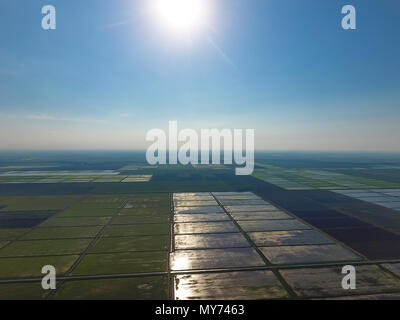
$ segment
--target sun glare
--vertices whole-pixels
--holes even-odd
[[[155,10],[161,25],[178,33],[192,33],[198,30],[205,26],[207,15],[207,7],[204,0],[155,0]]]

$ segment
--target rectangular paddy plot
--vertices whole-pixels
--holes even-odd
[[[174,216],[174,222],[177,223],[185,223],[204,222],[213,222],[230,221],[231,219],[226,214],[220,213],[212,213],[208,214],[178,214]]]
[[[341,285],[343,277],[342,270],[343,265],[339,266],[322,268],[307,268],[280,270],[281,275],[300,298],[320,298],[336,296],[357,295],[368,295],[389,292],[400,292],[400,280],[377,266],[373,265],[355,266],[356,270],[356,290],[344,290]]]
[[[293,217],[287,214],[280,210],[273,210],[275,211],[254,212],[241,212],[231,213],[231,216],[237,221],[250,221],[269,220],[286,220],[293,219]]]
[[[167,277],[163,276],[143,276],[145,277],[140,277],[113,279],[90,280],[72,281],[66,282],[57,292],[54,297],[55,300],[164,300],[168,299],[168,290]]]
[[[174,230],[175,234],[193,234],[226,233],[230,233],[239,232],[239,230],[235,224],[231,221],[225,221],[223,222],[209,222],[187,223],[175,223]]]
[[[175,250],[196,249],[208,249],[227,248],[231,248],[250,247],[250,245],[244,236],[239,233],[235,234],[209,234],[205,235],[201,234],[191,235],[175,235]]]
[[[214,200],[206,200],[202,201],[194,200],[174,200],[174,205],[177,207],[191,207],[195,206],[199,207],[210,206],[218,206],[218,203]]]
[[[100,226],[104,226],[110,221],[111,217],[78,217],[80,218],[72,217],[55,217],[55,218],[47,220],[47,221],[41,224],[41,228],[64,227],[81,227]]]
[[[142,252],[151,251],[168,251],[169,237],[168,235],[162,235],[158,236],[156,235],[154,236],[144,236],[128,237],[100,238],[93,247],[88,251],[91,253],[108,253],[119,252],[144,251]]]
[[[277,208],[272,205],[267,204],[264,204],[260,205],[242,205],[228,206],[224,206],[226,210],[230,212],[230,213],[247,212],[263,212],[263,211],[267,212],[271,210],[275,210]]]
[[[1,241],[8,240],[14,240],[19,237],[31,230],[30,228],[19,228],[1,229],[0,227],[0,239]]]
[[[173,196],[173,200],[176,201],[213,201],[214,199],[214,197],[209,193],[174,193]]]
[[[170,229],[168,224],[162,223],[164,224],[143,224],[121,225],[110,225],[104,230],[103,237],[126,237],[139,236],[162,235],[168,235]]]
[[[91,240],[89,239],[63,239],[61,240],[39,240],[19,241],[15,241],[0,250],[0,257],[16,257],[39,256],[78,254],[82,253],[88,246]]]
[[[0,300],[40,300],[45,299],[48,294],[48,290],[43,290],[41,282],[27,282],[23,283],[6,283],[0,284]]]
[[[315,263],[331,262],[350,261],[358,261],[362,259],[359,256],[337,244],[323,244],[321,245],[300,245],[284,246],[262,247],[259,248],[271,263],[276,264],[292,264]]]
[[[253,300],[260,299],[281,299],[288,298],[288,294],[280,282],[272,271],[243,271],[241,272],[211,273],[176,275],[174,279],[175,297],[178,300],[236,300],[241,299],[245,300],[249,299]]]
[[[387,263],[389,264],[384,264],[382,265],[383,267],[399,277],[400,277],[400,263]]]
[[[253,240],[256,245],[261,247],[272,246],[300,245],[332,244],[333,241],[320,233],[314,230],[297,230],[293,231],[287,231],[265,232],[253,232],[249,233],[250,238]]]
[[[144,224],[169,224],[169,217],[167,214],[160,212],[146,211],[143,213],[132,212],[132,214],[127,214],[127,210],[121,210],[119,214],[115,217],[111,223],[113,225],[121,225]]]
[[[37,228],[29,232],[20,238],[20,240],[46,240],[59,239],[90,238],[94,238],[98,234],[102,227],[103,226],[86,226],[82,227],[57,227],[49,228],[45,227]]]
[[[57,271],[57,275],[61,276],[65,274],[79,257],[78,255],[65,255],[61,256],[33,257],[20,257],[0,258],[0,279],[24,279],[44,277],[41,271],[44,265],[53,265]]]
[[[4,212],[0,212],[0,229],[30,228],[35,227],[48,219],[52,216],[58,212],[56,211],[10,211],[10,212],[6,211]]]
[[[172,253],[170,258],[171,270],[177,271],[182,270],[192,270],[215,269],[235,268],[242,267],[251,267],[264,266],[265,264],[261,258],[253,248],[229,248],[227,249],[190,250],[178,250]]]
[[[188,207],[190,206],[184,207],[175,207],[174,212],[176,214],[196,214],[201,213],[205,214],[212,213],[224,213],[223,209],[220,206],[216,205],[214,206],[198,206]]]
[[[60,183],[120,183],[129,183],[148,182],[152,179],[152,174],[121,175],[119,172],[110,170],[98,171],[91,170],[89,171],[13,171],[2,173],[0,175],[0,184],[19,183],[33,183],[37,184]]]
[[[297,230],[310,229],[310,227],[303,223],[297,220],[292,219],[290,220],[264,220],[260,221],[256,220],[252,221],[238,221],[239,226],[246,232],[252,232],[275,231],[280,231]]]
[[[131,252],[113,253],[91,254],[87,254],[71,275],[101,275],[124,274],[159,272],[167,271],[168,253],[163,251],[156,252],[152,251],[147,252]]]
[[[84,198],[84,196],[77,195],[75,196],[5,196],[7,197],[1,196],[0,199],[0,206],[4,206],[0,210],[0,214],[4,212],[13,212],[18,211],[22,212],[41,211],[55,211],[62,210],[66,208],[72,204]]]
[[[400,189],[375,189],[371,190],[331,190],[342,195],[353,198],[358,200],[367,202],[371,203],[391,209],[395,210],[400,211]]]

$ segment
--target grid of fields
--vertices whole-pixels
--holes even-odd
[[[310,169],[287,169],[275,166],[263,164],[257,164],[257,168],[255,170],[253,175],[257,178],[278,186],[287,190],[298,190],[321,189],[363,189],[386,188],[400,188],[400,184],[391,182],[356,176],[324,170]]]
[[[365,260],[362,256],[287,212],[249,192],[208,193],[150,193],[70,196],[0,197],[0,299],[276,299],[299,298],[333,298],[357,295],[370,298],[382,294],[393,296],[400,294],[400,261],[380,261],[379,264]],[[350,292],[341,289],[341,267],[347,264],[357,265],[357,290]],[[57,290],[45,292],[41,287],[41,270],[44,265],[54,265],[57,271]]]
[[[13,171],[2,173],[0,175],[0,183],[5,184],[30,183],[52,184],[59,183],[122,183],[143,182],[147,182],[151,180],[153,174],[120,174],[120,172],[109,170],[104,170],[102,171]]]
[[[294,298],[318,298],[342,296],[350,294],[341,288],[341,267],[346,264],[358,265],[358,289],[351,294],[367,295],[391,292],[399,295],[400,287],[398,265],[390,264],[391,271],[381,266],[366,263],[361,256],[286,212],[250,193],[188,193],[174,194],[174,216],[173,241],[171,257],[171,270],[174,275],[174,299],[271,299]],[[397,277],[393,271],[397,269]]]
[[[0,299],[41,299],[45,298],[66,299],[168,299],[168,271],[170,200],[169,194],[141,194],[127,195],[114,195],[23,197],[1,197],[0,203],[6,205],[0,213]],[[43,265],[52,265],[56,267],[58,277],[57,291],[43,291],[39,282],[34,280],[42,276],[41,272]],[[14,215],[14,220],[18,220],[22,210],[28,210],[37,219],[27,227],[25,222],[13,227],[5,224],[3,216]],[[36,213],[32,208],[42,210],[46,206],[53,211],[51,216],[38,220],[36,217],[44,213]]]

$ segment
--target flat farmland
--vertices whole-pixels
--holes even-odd
[[[1,299],[53,299],[83,298],[156,299],[167,298],[169,293],[168,272],[168,259],[170,243],[170,218],[171,202],[169,193],[159,194],[144,193],[139,194],[89,195],[22,197],[2,197],[0,201],[4,207],[0,214],[0,277]],[[59,289],[55,292],[49,293],[42,290],[39,283],[31,280],[42,276],[41,270],[44,265],[52,265],[56,268],[58,277],[65,277],[58,281]],[[14,227],[2,227],[1,222],[12,213],[14,220],[21,222]],[[20,216],[35,218],[37,223],[27,227],[23,222]],[[86,280],[74,281],[76,275],[87,277],[98,276],[100,280],[90,281]],[[148,273],[158,273],[153,276],[140,276]],[[31,279],[26,283],[19,283],[23,279]],[[134,287],[138,288],[133,292],[127,292]],[[87,288],[86,294],[82,290],[83,286]]]
[[[396,182],[380,176],[354,175],[351,170],[319,166],[299,167],[297,162],[285,167],[271,161],[257,163],[254,176],[238,177],[230,166],[148,166],[144,164],[123,164],[104,170],[93,168],[89,170],[60,170],[38,172],[39,169],[0,176],[0,299],[174,299],[178,300],[227,299],[347,299],[355,298],[378,299],[381,295],[395,297],[400,295],[400,222],[398,213],[400,194]],[[357,268],[358,286],[355,292],[341,290],[342,267],[349,264]],[[57,290],[42,290],[42,268],[47,265],[55,266],[57,274]]]
[[[400,275],[396,264],[391,261],[384,264],[366,260],[363,255],[327,234],[298,218],[290,212],[250,192],[146,193],[125,194],[94,194],[65,196],[17,197],[2,197],[4,216],[15,215],[15,221],[22,214],[19,210],[34,206],[35,210],[26,211],[38,221],[28,227],[20,225],[0,229],[0,299],[175,299],[179,300],[198,299],[280,299],[303,298],[334,298],[348,296],[332,283],[326,290],[321,290],[318,283],[323,279],[340,280],[340,269],[346,264],[356,265],[361,271],[359,278],[362,284],[355,294],[363,296],[373,296],[383,293],[397,294],[400,290]],[[41,288],[41,269],[45,264],[56,267],[58,277],[56,290],[46,291]],[[303,282],[308,277],[311,282]]]

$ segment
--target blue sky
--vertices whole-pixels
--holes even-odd
[[[178,120],[181,128],[254,128],[256,132],[257,149],[293,150],[369,150],[400,151],[400,58],[400,3],[395,0],[350,0],[346,1],[294,0],[209,0],[211,11],[207,27],[189,38],[162,30],[147,5],[150,0],[62,0],[1,0],[0,9],[0,148],[81,149],[146,148],[145,132],[153,128],[166,128],[169,120]],[[47,4],[53,4],[57,11],[57,30],[44,32],[41,27],[41,7]],[[357,30],[344,31],[341,27],[341,7],[350,3],[357,8]]]

